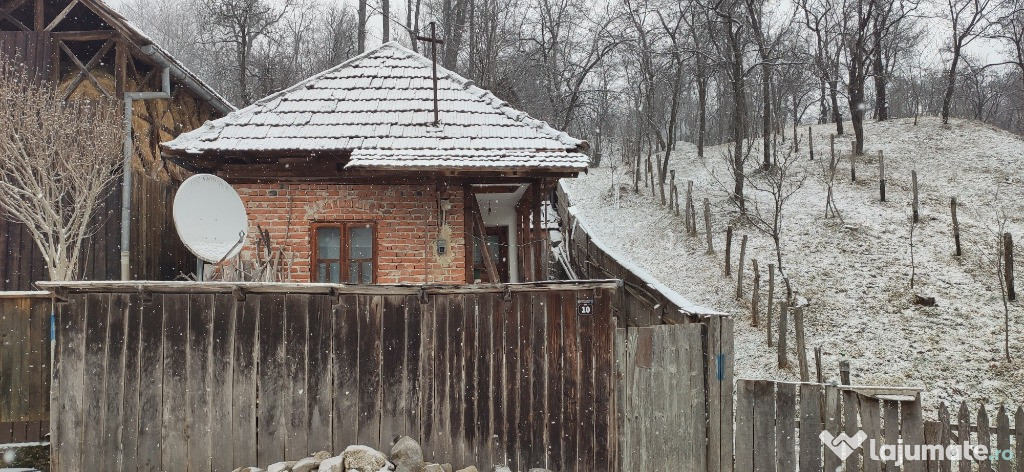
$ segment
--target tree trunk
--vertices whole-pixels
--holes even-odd
[[[771,127],[772,121],[771,93],[771,67],[768,62],[767,52],[762,50],[761,59],[763,60],[761,85],[763,98],[762,137],[762,157],[763,155],[762,169],[767,171],[772,167],[770,135],[772,131]]]
[[[876,24],[873,32],[875,44],[875,49],[873,57],[874,80],[876,100],[876,119],[879,121],[884,121],[888,119],[887,89],[887,78],[882,56],[882,33],[878,25]]]
[[[829,94],[831,102],[832,120],[836,125],[836,135],[844,135],[843,121],[839,107],[838,94],[838,81],[833,80],[829,82]]]
[[[707,102],[707,77],[702,77],[697,80],[698,103],[698,121],[697,144],[697,156],[702,159],[704,155],[706,128]]]
[[[948,124],[951,110],[951,104],[955,88],[956,77],[956,73],[961,53],[961,49],[960,46],[955,44],[953,48],[953,54],[949,71],[948,71],[946,88],[944,96],[942,111],[942,124]]]
[[[358,7],[357,43],[357,52],[361,53],[365,51],[366,41],[366,31],[367,9],[367,0],[359,0]]]

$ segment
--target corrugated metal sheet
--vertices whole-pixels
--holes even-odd
[[[392,41],[223,118],[211,122],[164,145],[170,151],[198,155],[214,151],[221,153],[256,151],[353,151],[349,167],[454,168],[520,168],[583,169],[589,160],[579,151],[586,143],[510,107],[507,103],[457,74],[439,67],[440,128],[433,126],[432,64],[430,60]]]

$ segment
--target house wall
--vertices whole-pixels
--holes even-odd
[[[371,221],[376,225],[377,284],[406,283],[466,283],[465,244],[465,205],[463,188],[459,186],[439,189],[433,184],[405,185],[304,184],[234,184],[246,208],[250,222],[250,235],[255,235],[258,226],[269,232],[272,246],[284,249],[286,255],[283,269],[289,282],[311,282],[311,225],[318,222]],[[435,244],[439,235],[448,234],[448,255],[441,257],[436,255]],[[254,238],[250,237],[243,249],[242,259],[254,258]],[[439,200],[447,199],[451,206],[442,217],[438,205]]]

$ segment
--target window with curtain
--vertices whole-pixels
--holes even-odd
[[[345,223],[321,223],[313,226],[312,245],[315,251],[313,256],[314,262],[312,273],[314,282],[361,284],[375,284],[375,229],[371,223],[361,222],[347,222]]]

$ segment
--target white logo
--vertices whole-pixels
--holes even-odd
[[[842,460],[846,460],[856,449],[860,447],[867,438],[867,434],[863,431],[858,431],[852,438],[845,433],[841,433],[837,436],[833,436],[828,430],[820,432],[819,439],[826,446]]]

